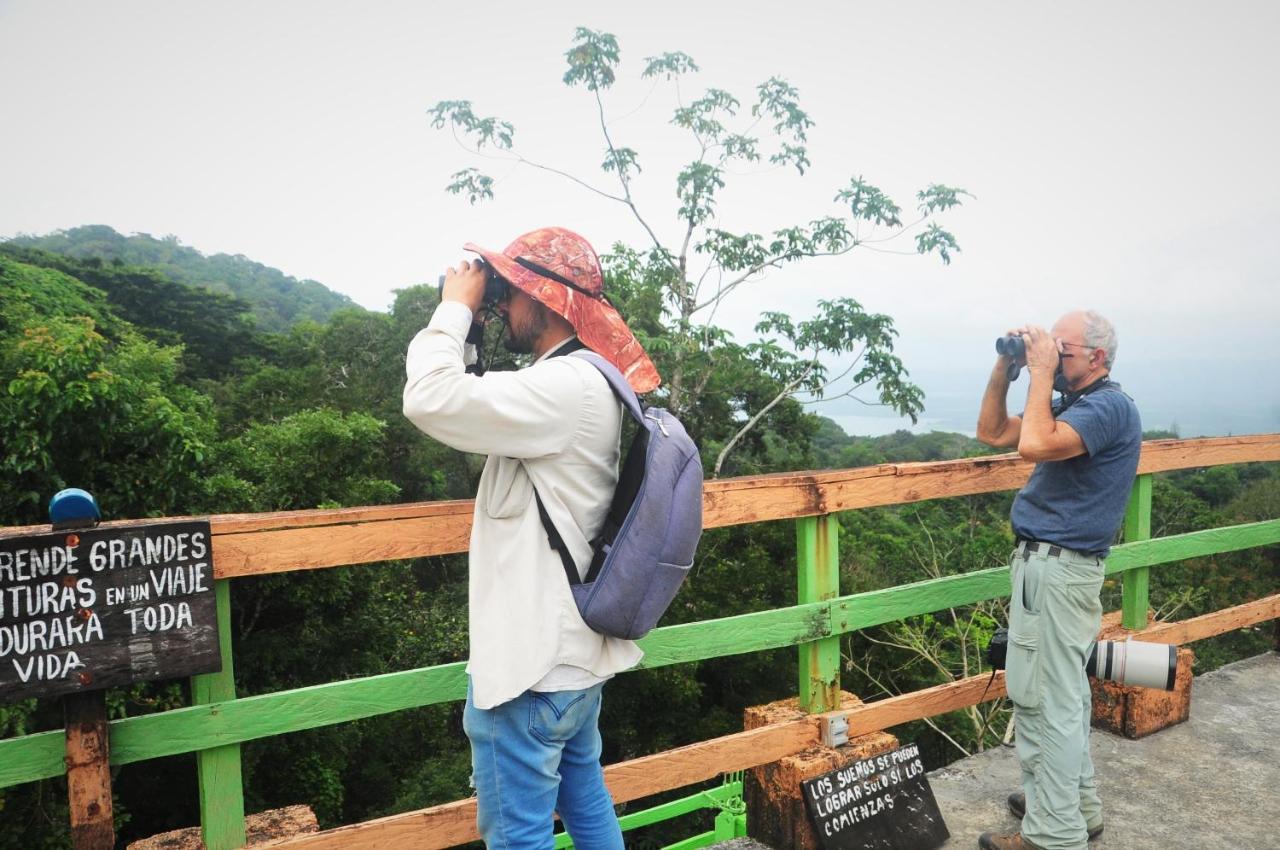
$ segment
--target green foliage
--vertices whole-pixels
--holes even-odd
[[[46,316],[83,316],[92,319],[97,327],[109,333],[114,318],[106,304],[105,293],[66,273],[21,262],[4,245],[0,243],[0,332],[7,336],[17,333],[28,323]]]
[[[89,489],[118,516],[150,516],[186,513],[188,494],[197,490],[214,431],[207,400],[177,381],[180,349],[159,346],[130,332],[117,344],[110,344],[89,317],[51,317],[45,321],[28,320],[0,341],[0,428],[6,437],[0,467],[7,486],[0,489],[0,517],[18,524],[44,521],[43,504],[53,492],[72,485]]]
[[[172,281],[152,269],[129,266],[118,260],[105,264],[95,257],[81,260],[32,248],[23,248],[0,243],[0,264],[4,264],[3,254],[21,260],[32,274],[40,267],[47,278],[61,272],[83,289],[83,282],[105,294],[111,312],[103,313],[102,306],[92,307],[65,300],[47,305],[38,315],[92,315],[101,327],[106,319],[105,334],[113,339],[119,332],[109,324],[119,317],[157,343],[183,346],[183,373],[190,379],[224,377],[235,371],[235,358],[262,353],[264,343],[254,329],[250,302],[233,296]]]
[[[276,423],[253,424],[241,435],[220,445],[214,459],[215,473],[209,482],[211,504],[234,511],[272,511],[322,506],[385,504],[395,500],[400,488],[379,476],[384,465],[382,454],[383,423],[363,413],[344,414],[322,409],[299,412]]]

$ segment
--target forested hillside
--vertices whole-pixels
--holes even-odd
[[[260,329],[279,333],[303,318],[323,322],[339,310],[356,306],[352,300],[312,280],[299,280],[241,255],[215,254],[206,256],[194,248],[183,245],[172,235],[157,239],[148,234],[122,235],[107,225],[86,225],[41,236],[21,235],[8,241],[9,245],[43,250],[78,260],[97,260],[106,265],[119,262],[131,266],[146,266],[175,281],[246,299]]]
[[[43,523],[48,496],[67,485],[93,490],[108,518],[315,508],[471,497],[482,459],[453,452],[418,433],[400,414],[404,351],[436,305],[432,287],[403,289],[387,314],[348,308],[267,332],[251,318],[262,294],[240,271],[261,267],[241,258],[225,258],[234,275],[219,282],[213,264],[192,287],[173,271],[192,261],[175,242],[166,265],[140,265],[131,257],[50,253],[29,242],[0,247],[0,526]],[[465,557],[455,556],[235,580],[232,613],[238,694],[248,695],[465,659],[467,642]],[[243,747],[248,811],[307,802],[327,827],[466,796],[469,758],[458,707],[446,704],[260,741]],[[611,683],[603,721],[606,761],[611,762],[740,729],[742,708],[795,693],[795,651],[783,650],[625,674]],[[851,512],[841,517],[841,587],[850,593],[1002,564],[1012,543],[1006,522],[1010,493]],[[978,668],[978,647],[1004,615],[998,602],[863,632],[844,641],[845,687],[866,697],[926,686]],[[951,458],[985,451],[978,443],[954,433],[858,438],[784,398],[728,456],[725,475]],[[707,532],[691,579],[665,621],[670,624],[793,604],[795,595],[795,526],[778,521]],[[1155,535],[1280,516],[1280,478],[1272,464],[1161,475],[1155,488]],[[1274,591],[1279,575],[1274,547],[1188,562],[1153,572],[1153,601],[1163,614],[1191,615]],[[722,338],[715,343],[716,367],[684,415],[709,467],[737,431],[742,409],[777,396],[781,378],[755,368],[747,348]],[[118,768],[115,779],[118,833],[127,840],[198,822],[193,757],[178,757]],[[0,850],[68,847],[65,782],[53,780],[0,791]],[[662,368],[671,345],[654,288],[621,251],[608,257],[609,289]],[[937,764],[994,741],[1004,732],[1002,713],[981,737],[973,714],[961,713],[898,731]],[[185,682],[112,689],[107,700],[114,718],[185,705]],[[57,701],[0,704],[0,737],[58,728],[63,718]],[[1237,633],[1197,646],[1203,669],[1269,645],[1261,633]],[[318,309],[303,289],[266,291],[281,321]],[[636,846],[665,843],[698,830],[680,823],[635,834]],[[127,246],[170,244],[162,241],[117,236]],[[57,237],[84,245],[87,227]],[[1107,608],[1117,608],[1119,588],[1108,584]]]

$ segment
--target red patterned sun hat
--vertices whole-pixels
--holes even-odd
[[[661,380],[654,365],[617,310],[606,300],[603,290],[603,274],[597,254],[583,237],[564,228],[546,227],[519,236],[500,254],[467,242],[463,249],[478,253],[508,282],[567,320],[585,345],[616,366],[637,393],[645,393],[657,387]]]

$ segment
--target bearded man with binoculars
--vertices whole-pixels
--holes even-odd
[[[1012,330],[995,343],[999,354],[985,391],[977,426],[977,438],[994,447],[1015,447],[1023,458],[1037,463],[1031,477],[1014,501],[1010,516],[1016,542],[1010,561],[1012,589],[1006,679],[1008,695],[1013,704],[1023,791],[1009,796],[1009,807],[1022,821],[1019,834],[982,834],[978,846],[984,850],[1081,850],[1102,831],[1102,816],[1088,744],[1092,697],[1084,666],[1101,624],[1102,606],[1099,598],[1106,556],[1121,524],[1138,465],[1142,432],[1136,405],[1110,377],[1118,342],[1112,324],[1095,311],[1078,311],[1062,316],[1049,332],[1033,324]],[[1024,413],[1010,417],[1005,403],[1009,388],[1024,365],[1030,374]]]

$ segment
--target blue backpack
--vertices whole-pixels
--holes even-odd
[[[593,558],[583,579],[535,489],[537,505],[551,547],[559,553],[579,612],[589,627],[602,634],[636,640],[652,629],[670,604],[690,570],[702,529],[702,497],[703,475],[698,449],[678,419],[663,408],[643,406],[619,369],[594,352],[580,348],[572,354],[590,362],[604,375],[612,390],[639,427],[624,460],[615,493],[600,534],[591,542]]]

